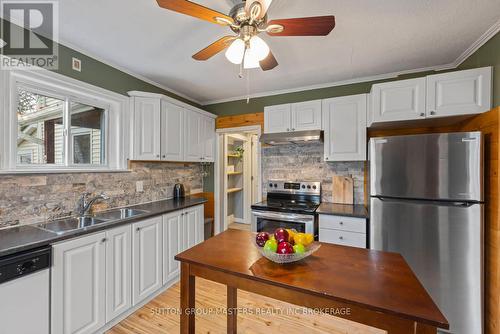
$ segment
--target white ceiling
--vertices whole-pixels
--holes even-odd
[[[336,18],[336,27],[330,35],[325,37],[262,37],[267,41],[280,65],[275,70],[264,72],[259,69],[250,71],[250,94],[255,94],[337,82],[453,63],[457,58],[500,19],[500,0],[490,0],[274,0],[269,11],[269,18],[288,18],[334,14]],[[200,102],[228,99],[247,95],[247,80],[238,78],[238,66],[230,64],[222,53],[205,62],[197,62],[190,56],[228,32],[229,28],[223,27],[160,8],[154,0],[60,0],[60,37],[62,41],[101,60],[140,75]],[[225,13],[229,11],[234,0],[193,0],[198,3]]]

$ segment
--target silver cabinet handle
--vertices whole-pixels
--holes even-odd
[[[107,240],[107,238],[104,238],[100,241],[103,243],[105,243]]]
[[[420,116],[423,117],[425,116],[425,113],[420,113]]]
[[[290,131],[290,128],[287,128],[287,131]]]
[[[166,155],[163,155],[162,158],[166,158]]]
[[[330,158],[326,157],[325,156],[325,160],[328,160]]]
[[[432,115],[435,115],[437,113],[434,111],[430,111],[431,116]]]
[[[338,223],[341,225],[345,225],[344,224],[342,221]]]
[[[295,131],[295,128],[292,128],[292,131]]]
[[[158,158],[161,156],[158,154],[155,156]]]
[[[342,240],[343,240],[343,236],[339,236],[339,239]]]
[[[141,228],[139,227],[137,227],[136,230],[136,232],[139,232]]]

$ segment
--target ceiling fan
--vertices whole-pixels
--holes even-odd
[[[195,60],[204,61],[208,59],[227,48],[225,55],[229,61],[246,69],[261,67],[265,72],[274,68],[279,64],[265,41],[257,35],[264,32],[271,36],[327,36],[335,26],[335,16],[322,16],[272,20],[268,21],[267,12],[272,0],[247,0],[234,6],[227,15],[187,0],[157,0],[158,5],[163,8],[194,17],[224,26],[228,26],[236,35],[224,36],[192,56]]]

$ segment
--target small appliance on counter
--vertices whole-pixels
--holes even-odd
[[[185,196],[185,188],[183,184],[178,183],[174,185],[173,192],[173,198],[176,199],[184,198]]]
[[[252,210],[252,231],[259,232],[268,232],[272,233],[279,227],[290,229],[294,229],[300,232],[313,234],[316,241],[318,237],[318,216],[315,212],[321,201],[321,186],[320,182],[301,181],[289,181],[269,180],[267,188],[267,200],[251,206]]]

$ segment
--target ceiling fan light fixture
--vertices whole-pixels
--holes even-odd
[[[247,48],[245,52],[245,56],[244,58],[243,65],[244,69],[251,69],[260,67],[259,61],[255,53],[251,48]]]
[[[261,38],[256,35],[254,35],[250,40],[250,48],[252,52],[257,59],[259,61],[260,61],[264,59],[269,55],[270,49],[266,42]]]
[[[233,41],[227,50],[225,54],[226,57],[231,63],[239,65],[243,61],[243,57],[245,52],[245,44],[242,40],[238,38]]]

